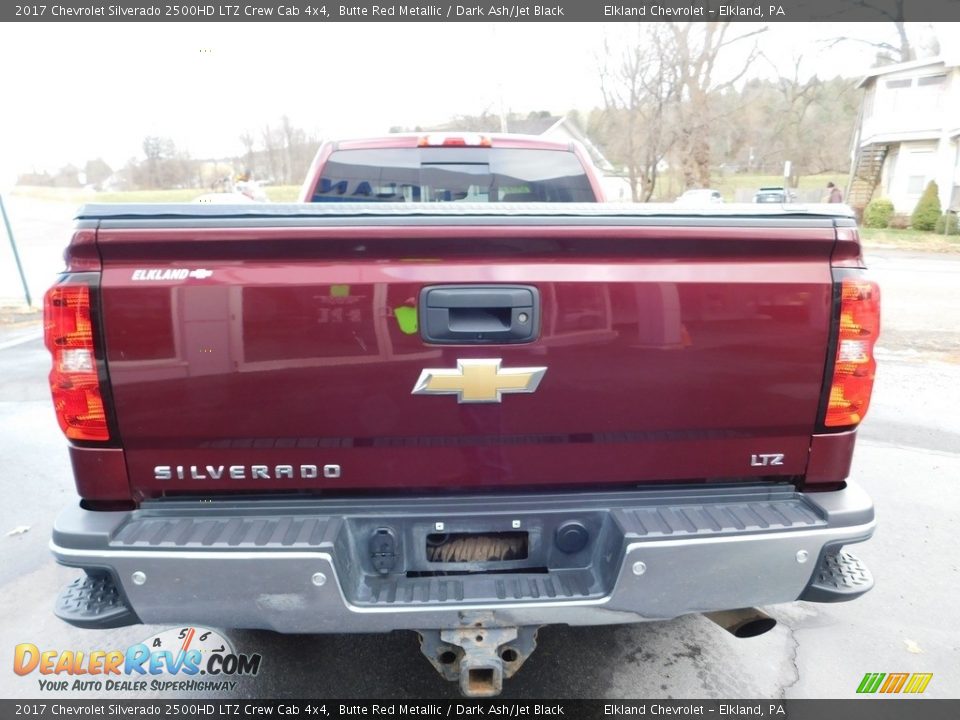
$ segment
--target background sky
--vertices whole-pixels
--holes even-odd
[[[116,169],[141,152],[144,135],[168,136],[198,159],[241,154],[240,134],[289,114],[294,124],[327,138],[381,134],[393,126],[438,123],[457,115],[499,111],[501,99],[505,110],[515,112],[586,110],[601,104],[597,71],[605,38],[616,40],[631,31],[630,24],[340,23],[112,23],[0,24],[0,184],[8,185],[17,172],[56,169],[69,162],[79,165],[100,155]],[[859,43],[844,43],[828,50],[824,41],[842,34],[872,40],[894,40],[893,24],[771,24],[757,40],[767,59],[754,61],[747,76],[775,77],[775,67],[791,75],[794,57],[803,56],[802,76],[860,75],[872,65],[876,50]],[[960,23],[913,27],[914,44],[936,32],[945,48],[954,44]],[[719,76],[741,70],[752,39],[723,58]],[[733,32],[742,33],[758,27],[736,22]]]

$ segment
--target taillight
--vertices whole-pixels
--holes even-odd
[[[101,396],[91,319],[90,289],[88,285],[64,283],[55,286],[46,293],[44,303],[44,327],[45,343],[52,356],[53,365],[49,378],[57,419],[67,437],[75,440],[98,441],[110,440],[104,404]]]
[[[857,425],[863,419],[868,409],[875,375],[876,363],[874,355],[874,348],[880,329],[880,294],[878,285],[871,281],[848,277],[842,279],[840,305],[839,335],[833,373],[824,420],[824,425],[832,427]]]

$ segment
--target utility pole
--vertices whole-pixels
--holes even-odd
[[[0,214],[3,220],[12,250],[14,258],[22,285],[26,301],[29,308],[33,305],[28,285],[24,273],[12,230],[3,200],[2,194],[0,194]]]

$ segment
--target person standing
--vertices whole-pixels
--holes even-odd
[[[832,181],[827,183],[827,203],[843,203],[843,194],[839,187],[837,187]]]

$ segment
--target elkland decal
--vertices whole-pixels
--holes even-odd
[[[131,280],[136,281],[158,281],[183,280],[190,278],[203,280],[213,275],[213,271],[203,268],[191,270],[186,268],[169,268],[165,269],[136,269],[132,272]]]
[[[234,691],[239,683],[233,678],[257,676],[262,658],[260,654],[237,654],[226,638],[213,630],[196,627],[186,627],[167,630],[125,649],[96,650],[92,651],[41,649],[34,643],[22,643],[15,646],[13,670],[19,676],[38,675],[39,690],[49,692],[80,691],[114,692],[175,691]]]

